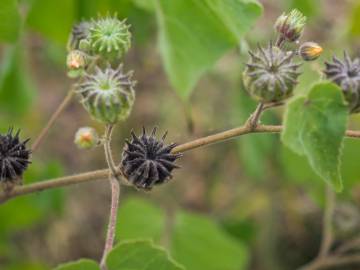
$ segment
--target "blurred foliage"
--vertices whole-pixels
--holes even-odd
[[[357,38],[360,34],[360,4],[356,1],[342,2],[340,6],[346,6],[346,11],[340,16],[339,6],[320,0],[283,0],[261,1],[267,8],[261,20],[262,8],[258,1],[248,0],[204,1],[162,0],[69,0],[59,1],[37,0],[0,0],[0,7],[0,57],[0,130],[6,130],[9,123],[24,123],[23,129],[31,131],[42,125],[35,115],[45,113],[44,107],[34,101],[48,103],[47,97],[64,95],[53,91],[53,82],[42,82],[44,70],[52,70],[57,78],[57,83],[63,84],[67,40],[73,23],[111,13],[128,20],[133,36],[133,49],[126,61],[132,68],[139,67],[136,74],[139,79],[139,101],[133,122],[121,128],[128,134],[127,128],[155,121],[173,125],[174,133],[182,129],[181,109],[175,108],[178,101],[166,91],[168,79],[179,97],[194,104],[196,132],[203,134],[242,124],[256,107],[238,82],[241,70],[235,69],[246,60],[245,56],[230,51],[238,46],[243,53],[256,42],[265,42],[273,28],[268,20],[292,8],[300,9],[315,25],[315,30],[308,29],[305,34],[313,38],[318,37],[326,50],[320,61],[304,64],[295,97],[306,95],[321,76],[322,62],[334,52],[339,53],[343,48],[356,47]],[[157,203],[131,196],[122,202],[117,227],[117,240],[119,244],[111,256],[109,270],[120,265],[133,270],[134,263],[145,263],[154,256],[159,259],[153,267],[161,270],[158,264],[171,265],[167,268],[195,270],[279,269],[282,263],[285,269],[295,269],[274,257],[274,249],[279,241],[299,256],[301,249],[308,250],[318,244],[313,236],[320,228],[317,224],[302,228],[303,223],[319,221],[321,216],[318,207],[322,205],[324,182],[312,169],[307,159],[294,153],[280,143],[278,135],[253,134],[242,138],[231,144],[217,145],[216,152],[188,155],[184,162],[187,168],[177,184],[143,197],[152,197]],[[33,246],[26,234],[41,238],[53,219],[58,218],[66,211],[63,190],[50,190],[38,194],[22,196],[0,206],[0,269],[13,270],[44,270],[64,259],[60,256],[55,259],[34,257],[24,250],[24,246]],[[64,139],[81,118],[76,118],[79,112],[71,108],[74,118],[65,118],[59,137],[65,142],[56,142],[41,153],[45,158],[34,160],[24,178],[25,184],[63,175],[67,167],[77,171],[82,159],[87,159],[89,155],[72,158],[74,149]],[[356,160],[360,149],[360,140],[345,138],[341,171],[345,191],[339,195],[339,200],[353,202],[357,200],[360,174]],[[83,270],[98,269],[98,264],[91,260],[84,260],[58,268],[62,270]],[[228,82],[219,83],[211,76],[202,76],[211,69],[215,75],[236,70],[237,75],[229,79],[231,94],[225,91]],[[202,215],[189,210],[173,209],[167,200],[160,202],[158,197],[166,197],[169,190],[187,209],[201,209]],[[280,124],[282,113],[280,109],[267,111],[262,118],[263,123]],[[82,230],[96,225],[106,215],[102,212],[83,223],[74,223]],[[75,256],[98,256],[83,251],[76,238],[71,243]],[[101,201],[92,201],[93,205],[86,205],[80,215],[93,211],[99,203],[108,204],[107,197]],[[103,223],[97,231],[91,231],[90,239],[101,234],[98,250],[103,243]],[[340,43],[344,31],[355,44]],[[84,193],[77,198],[79,205],[94,194]],[[163,75],[155,45],[157,44],[167,77]],[[352,128],[359,128],[359,119],[355,117],[351,119]],[[102,156],[91,163],[91,170],[103,161]],[[52,149],[63,150],[59,162]],[[133,252],[140,261],[122,257]],[[88,238],[81,243],[88,248],[93,245]],[[45,98],[37,94],[40,88],[46,89]],[[131,242],[139,238],[154,241],[150,242]],[[325,28],[330,36],[320,37]],[[202,89],[192,96],[195,86]],[[183,131],[176,139],[185,140]],[[210,107],[214,107],[214,114],[208,114]],[[160,102],[164,109],[158,112]],[[315,214],[309,218],[305,213]],[[55,106],[50,98],[50,107]],[[167,248],[169,255],[160,246]],[[221,88],[217,93],[213,87]]]

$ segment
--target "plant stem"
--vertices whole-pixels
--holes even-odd
[[[317,260],[310,264],[306,266],[301,267],[299,270],[315,270],[328,269],[341,266],[352,264],[360,264],[360,255],[354,254],[355,255],[350,255],[339,257],[341,256],[328,256],[324,258]],[[341,268],[344,269],[346,268]]]
[[[320,249],[320,251],[318,257],[321,258],[327,256],[331,248],[333,240],[333,228],[332,224],[333,220],[333,216],[335,207],[335,200],[336,198],[335,193],[330,186],[331,185],[326,185],[326,191],[325,189],[326,197],[326,201],[325,210],[323,218],[323,230],[322,228],[323,236]]]
[[[61,103],[51,117],[36,139],[35,140],[32,146],[32,152],[35,152],[55,122],[60,115],[66,108],[69,105],[72,98],[75,92],[74,89],[70,89],[65,97]]]
[[[8,192],[0,191],[0,203],[1,203],[18,196],[32,193],[54,188],[92,181],[108,178],[110,170],[108,169],[103,169],[101,170],[92,171],[74,175],[68,176],[36,182],[37,183],[22,186],[18,186]],[[221,142],[247,134],[252,133],[278,133],[282,131],[282,126],[278,125],[258,125],[254,130],[250,130],[248,126],[244,125],[239,127],[204,137],[176,146],[171,152],[174,153],[185,152],[205,146]],[[345,133],[347,137],[360,138],[360,131],[349,130]],[[116,168],[117,177],[120,178],[121,174],[120,170]]]
[[[110,180],[111,188],[111,204],[109,220],[109,224],[108,224],[106,240],[104,249],[100,264],[101,270],[105,270],[107,269],[106,264],[106,258],[109,252],[112,250],[115,237],[118,209],[120,193],[120,186],[119,181],[115,178],[111,176],[109,179]]]
[[[249,118],[246,122],[247,125],[249,125],[250,129],[253,130],[255,129],[259,122],[262,112],[263,112],[264,104],[260,102],[257,106],[254,112]]]
[[[106,264],[106,260],[108,253],[112,250],[115,237],[118,209],[120,193],[120,189],[119,178],[116,167],[114,161],[112,157],[111,148],[111,142],[112,132],[115,125],[107,125],[105,133],[105,142],[104,147],[106,160],[110,170],[110,174],[109,178],[111,187],[111,204],[110,211],[109,222],[107,230],[107,234],[104,248],[103,253],[101,260],[100,265],[101,270],[107,270]]]

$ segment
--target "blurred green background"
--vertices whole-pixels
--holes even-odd
[[[171,64],[164,54],[164,35],[173,42],[175,49],[184,49],[191,40],[177,39],[171,29],[164,29],[152,1],[142,0],[0,0],[0,131],[5,132],[10,125],[22,129],[22,136],[34,138],[66,94],[72,82],[65,74],[66,44],[73,23],[96,16],[117,13],[119,18],[128,18],[133,36],[133,45],[124,62],[126,69],[135,71],[137,97],[131,117],[116,129],[113,143],[115,158],[120,160],[123,143],[132,129],[139,133],[142,125],[149,129],[158,124],[161,132],[169,130],[168,140],[182,143],[197,137],[228,129],[242,124],[256,106],[242,88],[241,75],[247,56],[247,49],[258,43],[265,44],[273,35],[272,24],[281,13],[296,7],[309,17],[303,41],[310,40],[320,43],[326,49],[320,60],[303,66],[304,73],[295,94],[305,93],[313,83],[321,78],[322,62],[334,54],[340,55],[345,49],[358,56],[360,52],[360,2],[356,0],[260,0],[264,10],[256,11],[250,29],[235,47],[224,41],[212,55],[187,55],[191,64],[186,63],[176,71],[184,72],[177,77],[170,72]],[[317,253],[320,244],[324,182],[313,173],[305,159],[296,155],[281,145],[278,135],[255,134],[187,153],[180,162],[182,169],[175,172],[173,180],[146,193],[123,187],[117,237],[119,241],[126,239],[149,238],[167,248],[175,259],[190,270],[293,269],[311,260]],[[13,270],[37,270],[50,269],[60,263],[84,257],[98,260],[102,252],[110,198],[108,181],[98,181],[16,198],[0,206],[0,269]],[[106,167],[101,147],[90,152],[78,150],[73,143],[74,134],[79,127],[90,125],[103,132],[101,125],[91,121],[82,107],[75,99],[57,122],[40,148],[24,178],[25,184],[64,175]],[[360,172],[358,164],[360,141],[346,138],[343,161],[344,192],[339,195],[335,214],[336,244],[360,233]],[[195,0],[183,0],[188,9],[181,10],[162,0],[164,10],[175,16],[181,12],[189,16],[183,23],[190,33],[202,35],[203,31],[197,23]],[[272,124],[281,123],[282,108],[265,113],[262,122]],[[360,118],[352,115],[350,128],[360,129]],[[189,120],[193,122],[194,132],[188,132]],[[231,16],[249,16],[246,12]]]

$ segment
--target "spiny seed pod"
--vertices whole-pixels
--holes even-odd
[[[302,44],[299,49],[299,54],[305,62],[306,61],[313,61],[317,59],[322,54],[323,50],[323,48],[318,44],[314,42],[306,42]]]
[[[156,127],[152,130],[151,136],[146,134],[145,128],[143,128],[143,133],[139,138],[131,131],[132,141],[127,140],[122,156],[121,168],[123,173],[130,183],[131,182],[136,188],[150,190],[155,185],[162,184],[172,178],[171,172],[175,168],[180,168],[174,164],[177,159],[183,155],[181,154],[172,154],[171,151],[177,144],[164,145],[164,141],[167,134],[166,132],[160,140],[155,137]]]
[[[126,24],[125,20],[121,21],[114,17],[107,16],[106,18],[101,18],[97,20],[93,20],[90,29],[89,40],[91,48],[95,54],[99,54],[104,56],[108,58],[117,58],[122,56],[130,48],[131,42],[131,35],[129,31],[130,26]]]
[[[13,182],[20,179],[23,173],[27,168],[30,161],[30,155],[31,151],[26,148],[26,143],[30,140],[28,139],[22,142],[20,141],[19,137],[20,129],[16,133],[14,137],[12,127],[5,136],[0,134],[0,182]]]
[[[112,124],[125,119],[129,116],[135,99],[135,93],[133,88],[135,84],[135,82],[131,80],[132,72],[123,73],[123,66],[121,65],[116,69],[112,69],[109,65],[104,71],[97,67],[95,69],[95,73],[86,75],[84,82],[78,85],[77,92],[81,96],[81,101],[85,108],[94,119],[107,124]]]
[[[288,14],[283,13],[277,20],[275,23],[275,28],[276,30],[281,36],[282,37],[291,42],[294,42],[298,40],[302,34],[306,23],[306,16],[305,16],[299,11],[295,9]]]
[[[89,36],[90,22],[84,21],[73,26],[71,34],[69,40],[68,45],[68,49],[71,50],[75,50],[80,49],[80,45],[81,41],[86,40],[88,37]]]
[[[99,138],[98,134],[94,128],[90,127],[81,127],[83,128],[79,128],[75,135],[75,139],[74,141],[77,146],[81,149],[91,149],[98,145],[99,143]]]
[[[66,64],[68,69],[68,76],[72,78],[74,78],[83,75],[86,67],[88,64],[88,55],[87,55],[83,52],[79,50],[73,50],[68,53],[67,58]]]
[[[327,78],[337,84],[341,88],[348,103],[349,107],[351,113],[355,113],[360,112],[360,59],[358,58],[351,60],[348,54],[344,51],[344,62],[340,61],[337,57],[333,56],[333,63],[325,62],[326,68],[324,72]]]
[[[268,48],[264,49],[259,46],[257,53],[249,52],[251,58],[243,74],[243,79],[245,87],[252,97],[264,103],[279,102],[291,96],[293,92],[293,90],[297,83],[297,79],[300,74],[297,70],[299,68],[300,64],[293,63],[292,59],[294,55],[293,53],[288,54],[282,51],[278,47],[274,47],[270,42]]]

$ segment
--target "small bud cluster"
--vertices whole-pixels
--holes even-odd
[[[76,145],[77,145],[79,149],[91,149],[95,147],[100,144],[100,139],[97,132],[94,128],[90,127],[81,127],[83,128],[79,128],[75,135],[75,139],[74,141]]]
[[[306,18],[302,13],[297,10],[293,10],[288,14],[282,14],[276,21],[274,27],[278,35],[277,42],[273,45],[271,41],[265,49],[258,45],[258,51],[249,51],[250,58],[243,73],[243,80],[245,88],[251,96],[260,102],[265,103],[275,103],[280,102],[292,96],[294,90],[297,84],[297,79],[301,74],[298,69],[302,65],[294,61],[295,56],[299,56],[304,61],[314,61],[320,56],[323,50],[321,46],[314,42],[306,42],[291,51],[284,50],[284,44],[287,42],[299,45],[299,40],[303,33],[306,22]]]
[[[125,120],[130,113],[135,99],[135,94],[134,87],[135,83],[132,79],[132,72],[124,72],[123,65],[119,63],[129,49],[131,42],[131,35],[129,31],[129,27],[124,20],[120,20],[115,16],[107,16],[103,18],[93,19],[90,21],[84,21],[74,26],[68,42],[68,48],[67,65],[69,77],[75,78],[80,77],[79,81],[76,85],[76,91],[84,107],[94,120],[107,124],[114,124],[119,121]]]

